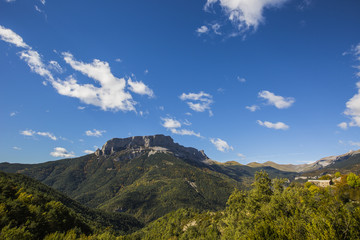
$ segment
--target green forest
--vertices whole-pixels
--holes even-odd
[[[337,172],[334,176],[326,175],[321,178],[334,181],[332,186],[322,188],[308,182],[304,184],[295,182],[289,183],[287,179],[271,179],[266,172],[262,171],[256,173],[251,189],[245,190],[235,189],[228,199],[225,210],[215,211],[202,211],[195,209],[180,209],[170,213],[150,223],[143,227],[141,223],[126,215],[108,216],[92,210],[84,208],[73,201],[40,183],[22,175],[1,173],[0,184],[0,224],[1,230],[0,239],[360,239],[360,179],[358,175],[351,173],[344,176]]]

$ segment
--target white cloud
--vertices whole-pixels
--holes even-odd
[[[174,119],[170,118],[162,118],[163,121],[162,126],[168,129],[176,128],[180,128],[181,127],[181,123],[178,121]]]
[[[15,2],[17,0],[4,0],[9,3],[11,2]]]
[[[118,58],[114,60],[117,62],[122,62],[122,59]]]
[[[10,115],[10,117],[13,117],[17,115],[19,113],[15,111],[16,112],[11,112]]]
[[[35,134],[42,136],[47,137],[55,141],[57,140],[57,137],[52,134],[53,133],[45,132],[38,132]]]
[[[356,142],[350,141],[349,142],[350,145],[360,147],[360,142]]]
[[[264,9],[279,7],[288,0],[208,0],[205,6],[205,10],[207,10],[216,3],[218,3],[224,11],[230,21],[236,26],[238,30],[242,32],[247,30],[252,29],[256,30],[259,24],[264,22],[263,13]]]
[[[47,80],[51,82],[55,80],[54,79],[51,73],[44,64],[41,59],[41,58],[40,54],[36,51],[32,50],[25,50],[18,53],[20,54],[20,58],[26,62],[32,71],[47,79]]]
[[[34,5],[36,11],[40,12],[40,13],[44,12],[36,5]]]
[[[289,126],[282,122],[272,123],[268,121],[265,121],[263,122],[259,120],[258,119],[257,123],[262,126],[273,129],[280,130],[285,130],[289,129]]]
[[[154,95],[153,91],[147,86],[142,82],[140,81],[132,81],[130,77],[127,82],[129,86],[128,89],[133,92],[142,95],[148,95],[149,97],[153,97]]]
[[[91,63],[85,63],[75,60],[72,54],[67,52],[63,54],[64,60],[74,69],[91,78],[101,86],[99,87],[92,84],[79,84],[73,76],[70,76],[64,80],[59,79],[55,80],[49,69],[54,69],[55,62],[51,60],[50,65],[46,66],[42,60],[40,55],[37,51],[33,50],[24,42],[22,38],[11,30],[7,29],[0,25],[0,39],[25,49],[27,49],[19,52],[20,58],[26,62],[32,71],[45,78],[57,91],[61,95],[77,98],[82,102],[100,107],[105,111],[109,110],[116,111],[136,111],[135,106],[137,103],[132,99],[132,95],[126,91],[126,82],[125,78],[117,78],[112,74],[108,63],[96,59]],[[133,82],[132,90],[137,93],[142,94],[153,95],[152,90],[150,89],[141,82]]]
[[[239,153],[236,155],[242,159],[246,159],[246,156],[243,154]]]
[[[219,25],[221,24],[216,23],[214,24],[212,24],[211,27],[214,33],[218,35],[222,35],[222,34],[219,30],[221,26]]]
[[[49,63],[49,64],[48,68],[55,71],[59,73],[63,73],[63,69],[62,68],[57,61],[53,60],[52,59]]]
[[[192,130],[184,129],[179,129],[183,125],[177,120],[172,118],[166,117],[168,118],[162,118],[163,121],[162,126],[169,130],[174,134],[183,135],[187,135],[192,136],[201,137],[201,135],[200,133],[196,133]],[[188,121],[184,123],[184,125],[188,125],[189,122]]]
[[[150,72],[149,71],[147,68],[144,72],[145,76],[146,75]]]
[[[349,127],[353,127],[355,126],[360,127],[360,81],[355,84],[358,89],[357,93],[350,99],[346,102],[346,108],[344,112],[345,115],[349,116],[351,120],[347,125]],[[360,42],[359,44],[352,48],[352,52],[358,61],[360,61]],[[360,76],[360,65],[354,66],[354,67],[359,70],[356,74],[359,78]]]
[[[208,32],[209,30],[207,26],[204,25],[200,27],[195,31],[200,35]]]
[[[102,136],[102,134],[106,132],[105,130],[101,130],[93,129],[93,131],[89,130],[88,130],[85,132],[86,136],[91,136],[98,137]]]
[[[40,1],[44,6],[46,4],[46,0],[40,0]]]
[[[57,140],[57,137],[53,134],[48,132],[44,132],[36,131],[29,129],[31,130],[25,130],[20,132],[20,134],[24,135],[25,136],[35,136],[35,135],[47,137],[55,141]]]
[[[84,150],[83,152],[87,154],[91,154],[95,152],[96,151],[90,150]]]
[[[193,125],[192,124],[189,120],[185,119],[187,120],[183,121],[183,124],[187,126]]]
[[[54,148],[54,151],[49,154],[54,157],[59,157],[68,158],[75,157],[75,156],[74,152],[68,152],[65,148],[59,147]]]
[[[120,110],[125,111],[135,111],[135,101],[133,101],[131,94],[125,91],[126,81],[124,78],[117,78],[112,74],[108,63],[95,59],[94,59],[92,63],[85,63],[75,60],[72,54],[67,52],[63,53],[64,59],[72,68],[93,79],[102,86],[101,87],[97,87],[91,84],[80,85],[71,75],[65,82],[60,80],[53,82],[53,86],[57,89],[58,93],[64,95],[80,99],[82,102],[100,107],[104,110],[112,110],[116,111]]]
[[[18,151],[22,150],[22,148],[15,146],[11,148]]]
[[[255,111],[260,109],[260,107],[256,105],[251,105],[253,106],[246,106],[245,108],[251,111],[251,112],[255,112]]]
[[[211,95],[202,91],[198,93],[189,93],[187,94],[183,93],[180,97],[181,100],[186,101],[187,101],[188,106],[193,110],[199,112],[205,112],[203,111],[209,110],[209,115],[211,116],[213,115],[211,110],[210,106],[213,102],[212,97]]]
[[[295,99],[291,97],[283,98],[285,97],[275,95],[274,93],[267,91],[260,91],[258,95],[259,97],[264,99],[267,100],[268,104],[273,105],[279,109],[289,108],[295,101]]]
[[[25,136],[34,136],[32,135],[36,134],[36,132],[32,130],[26,130],[22,131],[19,133]]]
[[[171,128],[173,129],[170,129],[173,134],[183,135],[194,136],[195,136],[200,138],[201,137],[200,133],[196,133],[192,130],[183,129],[179,129],[179,130],[175,128]]]
[[[1,40],[2,40],[9,43],[16,45],[18,47],[29,49],[31,48],[23,41],[22,37],[21,37],[11,30],[6,28],[1,25],[0,26],[0,36]]]
[[[144,111],[139,111],[139,113],[138,114],[143,117],[150,114],[148,110]]]
[[[237,75],[237,80],[242,83],[245,83],[246,81],[246,79],[242,77],[238,76]]]
[[[212,138],[211,137],[210,142],[215,145],[216,149],[222,152],[229,151],[229,150],[233,150],[233,147],[232,146],[228,146],[230,145],[225,141],[219,138],[216,139]]]
[[[342,122],[337,125],[337,126],[344,130],[346,130],[348,128],[348,124],[346,122]]]
[[[164,106],[159,106],[159,109],[162,111],[164,111]]]
[[[76,107],[80,110],[83,110],[87,107],[81,106]]]
[[[344,114],[350,117],[351,119],[350,123],[347,125],[351,127],[356,126],[360,127],[360,87],[358,90],[358,93],[353,96],[346,104],[346,109],[344,112]]]

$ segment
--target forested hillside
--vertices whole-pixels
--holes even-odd
[[[104,231],[105,229],[110,230],[117,234],[124,234],[140,228],[143,225],[133,217],[129,215],[121,213],[108,213],[87,208],[43,184],[28,177],[18,174],[9,174],[0,172],[0,226],[1,230],[0,239],[41,239],[52,233],[59,232],[65,232],[71,230],[88,235]]]
[[[67,203],[61,203],[66,197],[59,195],[60,199],[56,200],[57,193],[43,185],[30,180],[26,177],[1,173],[0,184],[1,188],[1,232],[0,239],[146,239],[360,239],[360,177],[353,173],[339,176],[333,185],[323,189],[311,183],[302,184],[294,183],[288,184],[286,179],[270,179],[266,172],[258,172],[250,190],[235,190],[228,199],[226,209],[219,211],[203,211],[191,208],[181,209],[172,212],[152,222],[136,232],[124,235],[124,229],[128,232],[139,227],[139,223],[129,218],[118,218],[118,224],[123,224],[123,231],[115,231],[110,228],[105,228],[106,218],[98,217],[89,209],[87,214],[79,211],[82,207],[69,199]],[[76,207],[70,208],[71,204]]]

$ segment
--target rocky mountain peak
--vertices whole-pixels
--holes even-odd
[[[189,147],[185,147],[175,142],[170,136],[160,135],[153,135],[151,136],[136,136],[125,138],[114,138],[108,141],[103,145],[101,149],[99,149],[94,153],[98,156],[108,156],[120,151],[127,150],[141,151],[143,150],[160,151],[164,152],[165,151],[170,152],[177,157],[186,159],[199,161],[203,162],[209,158],[206,155],[203,150],[199,152],[197,149]]]

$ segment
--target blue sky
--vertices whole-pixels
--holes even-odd
[[[2,85],[0,92],[0,150],[2,154],[0,161],[34,163],[82,155],[95,150],[111,138],[160,134],[170,135],[180,144],[204,150],[210,158],[222,162],[232,160],[242,163],[271,161],[298,164],[314,161],[326,156],[341,154],[360,147],[360,2],[356,0],[341,1],[293,0],[210,0],[110,1],[0,0],[0,77]]]

